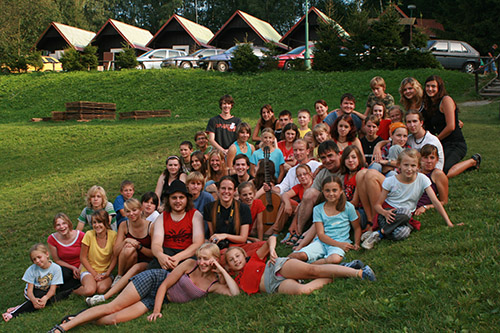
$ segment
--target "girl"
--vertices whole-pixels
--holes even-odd
[[[328,110],[328,106],[326,102],[322,99],[320,99],[315,102],[315,109],[316,113],[312,118],[312,126],[313,128],[318,124],[322,123],[328,115],[329,114]]]
[[[87,222],[91,227],[91,217],[94,211],[101,209],[105,209],[109,216],[111,225],[116,231],[116,219],[115,221],[116,212],[114,211],[113,204],[108,201],[105,190],[101,186],[93,185],[88,191],[86,197],[86,201],[87,205],[82,211],[78,219],[78,224],[76,229],[82,231]]]
[[[314,147],[313,156],[318,156],[317,152],[319,144],[323,142],[328,140],[332,140],[330,133],[330,127],[325,123],[319,123],[313,127],[312,133],[313,135],[313,141]]]
[[[196,252],[197,260],[189,259],[180,264],[170,273],[165,270],[159,269],[147,270],[132,278],[125,289],[111,302],[83,311],[72,319],[60,325],[56,325],[49,332],[63,332],[85,323],[93,321],[100,325],[111,325],[132,320],[144,314],[149,310],[153,310],[152,314],[148,316],[148,320],[152,321],[162,317],[161,310],[163,303],[184,303],[204,296],[211,292],[224,295],[235,296],[239,294],[239,289],[235,282],[218,262],[220,255],[219,249],[213,244],[205,243]]]
[[[196,151],[191,154],[191,167],[192,171],[196,171],[200,172],[205,178],[207,175],[207,161],[204,154],[200,151]]]
[[[478,169],[481,161],[481,154],[475,154],[468,160],[460,162],[466,154],[467,150],[467,146],[459,124],[458,115],[458,107],[452,98],[447,93],[442,78],[434,75],[427,78],[425,85],[424,110],[421,112],[424,117],[424,127],[439,138],[442,144],[444,152],[444,160],[445,162],[443,170],[449,178],[455,177],[470,168],[474,169]]]
[[[293,154],[293,144],[295,140],[299,138],[299,131],[297,126],[293,123],[288,123],[284,128],[282,132],[282,140],[277,143],[278,147],[281,151],[284,157],[286,163],[284,164],[285,174],[291,167],[295,166],[297,162]]]
[[[48,302],[52,303],[55,299],[57,285],[63,285],[63,279],[61,267],[57,264],[50,261],[48,249],[43,244],[39,243],[34,245],[30,248],[30,258],[33,263],[26,271],[22,279],[27,283],[24,291],[24,295],[27,301],[18,306],[10,308],[2,315],[4,321],[6,322],[22,313],[34,312],[36,310],[44,308]]]
[[[312,243],[298,251],[291,254],[290,257],[316,264],[339,264],[343,259],[347,251],[359,249],[361,230],[359,224],[359,219],[354,206],[348,201],[342,187],[342,182],[338,176],[328,176],[322,183],[322,195],[320,200],[327,200],[313,208],[313,220],[317,236]],[[353,246],[349,236],[351,224],[354,230],[354,237],[355,241]]]
[[[397,240],[401,240],[407,238],[413,228],[410,225],[410,221],[418,230],[420,226],[418,221],[411,221],[411,214],[415,211],[418,200],[425,191],[432,203],[449,227],[455,226],[450,220],[443,206],[436,196],[431,187],[431,181],[424,175],[418,172],[420,164],[420,155],[415,149],[405,149],[398,157],[398,166],[400,173],[394,177],[389,177],[385,179],[382,185],[382,192],[377,203],[375,205],[375,209],[378,214],[377,219],[379,230],[371,233],[361,246],[366,249],[372,249],[375,244],[383,238]]]
[[[269,159],[274,162],[275,168],[274,174],[278,181],[279,184],[283,178],[285,173],[283,164],[285,163],[283,155],[281,150],[275,148],[275,140],[274,131],[267,128],[262,131],[262,147],[269,147],[270,151],[270,155]],[[250,162],[251,162],[250,173],[251,175],[255,176],[256,172],[256,167],[259,161],[264,159],[264,155],[263,148],[261,148],[253,153]]]
[[[251,144],[247,142],[250,136],[251,130],[250,126],[244,122],[238,125],[236,129],[237,137],[237,141],[232,144],[228,149],[227,160],[226,160],[230,175],[234,173],[233,163],[235,156],[239,154],[244,154],[250,158],[256,148]]]
[[[420,149],[421,159],[421,172],[431,180],[431,187],[438,197],[443,206],[448,202],[448,178],[442,170],[435,168],[439,160],[438,151],[437,147],[430,144],[426,144]],[[417,203],[417,208],[415,212],[416,216],[423,214],[429,209],[434,208],[429,198],[425,192]]]
[[[367,115],[367,117],[373,114],[374,115],[378,117],[379,121],[379,128],[377,134],[379,136],[386,141],[389,137],[389,127],[391,123],[391,119],[387,119],[387,114],[385,104],[381,102],[375,102],[371,108]]]
[[[81,245],[84,234],[81,230],[73,230],[73,226],[71,221],[67,215],[63,213],[57,213],[53,220],[53,227],[57,231],[50,235],[49,234],[47,241],[50,253],[55,263],[61,266],[63,276],[64,284],[60,287],[60,291],[73,290],[76,294],[80,294],[81,289],[76,289],[81,286],[80,279],[80,257]]]
[[[422,106],[423,94],[423,90],[421,85],[415,78],[411,77],[406,77],[408,78],[403,79],[400,85],[399,92],[401,97],[399,102],[402,104],[406,111],[413,109],[421,111]]]
[[[340,164],[340,172],[343,178],[343,188],[346,195],[348,201],[356,205],[359,203],[359,198],[358,194],[356,190],[356,177],[359,171],[363,169],[365,164],[364,157],[360,151],[357,146],[348,146],[344,151],[341,157]]]
[[[346,147],[354,144],[362,151],[361,141],[356,137],[356,126],[355,126],[351,116],[347,114],[344,114],[336,119],[332,126],[331,132],[331,136],[333,140],[337,145],[341,154]]]
[[[181,161],[179,157],[175,155],[167,157],[166,164],[166,168],[159,177],[157,183],[155,191],[156,194],[160,200],[160,202],[163,200],[162,195],[167,191],[169,186],[176,179],[178,179],[185,183],[186,178],[186,174],[182,170],[181,165]]]
[[[209,164],[208,169],[207,180],[205,186],[205,190],[214,196],[215,199],[217,199],[217,188],[215,184],[220,181],[220,179],[228,174],[224,154],[220,151],[214,148],[209,155],[208,162]]]
[[[250,235],[257,235],[257,240],[262,241],[264,232],[263,217],[263,212],[266,208],[260,199],[256,199],[256,189],[253,183],[248,181],[241,183],[238,187],[238,191],[240,200],[244,203],[250,207],[251,212],[252,222],[249,228],[250,232]],[[252,239],[255,240],[255,238]]]
[[[369,168],[374,169],[382,173],[387,177],[397,174],[395,170],[397,163],[398,155],[406,148],[411,148],[408,144],[407,146],[408,130],[406,126],[402,123],[398,122],[390,125],[391,141],[381,148],[381,159],[377,159],[375,154],[374,156],[375,162],[372,163]]]
[[[276,125],[276,120],[273,109],[272,109],[271,105],[267,104],[261,108],[260,113],[260,117],[253,132],[252,136],[252,140],[258,145],[262,139],[259,134],[263,129],[268,128],[272,129],[274,133]]]
[[[100,294],[104,293],[110,287],[112,282],[111,277],[111,273],[116,265],[117,258],[113,253],[113,248],[117,235],[115,231],[111,230],[108,213],[102,209],[92,213],[92,226],[93,230],[87,231],[82,241],[80,260],[83,266],[80,273],[80,278],[82,282],[82,295],[88,296],[92,295],[96,292]]]
[[[147,221],[154,222],[159,215],[158,208],[159,204],[159,200],[157,195],[153,192],[146,192],[141,198],[142,212],[143,216]]]
[[[332,282],[335,277],[357,277],[374,281],[376,280],[375,275],[369,266],[365,266],[361,269],[357,270],[353,268],[330,264],[320,265],[313,265],[291,258],[278,258],[275,250],[276,242],[276,236],[271,236],[266,243],[265,243],[247,260],[246,253],[243,249],[238,247],[230,248],[225,255],[228,266],[235,274],[235,281],[242,290],[248,294],[254,294],[259,292],[291,294],[309,294],[327,284]],[[303,284],[296,280],[310,279],[313,281]],[[270,259],[266,264],[266,258],[269,254]]]

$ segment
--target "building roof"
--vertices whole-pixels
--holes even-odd
[[[156,33],[153,38],[149,41],[147,45],[149,46],[173,20],[177,21],[196,43],[204,47],[208,47],[208,44],[214,35],[211,30],[206,27],[191,21],[181,16],[174,14]]]
[[[108,19],[108,21],[104,24],[96,35],[92,40],[93,42],[98,38],[100,34],[106,27],[106,26],[111,25],[117,32],[126,42],[129,46],[136,49],[144,50],[148,50],[150,49],[146,46],[153,36],[148,30],[143,29],[112,19]]]
[[[41,35],[37,41],[35,47],[37,46],[51,28],[55,29],[61,37],[66,41],[69,46],[74,48],[79,51],[83,51],[83,50],[90,42],[96,34],[93,32],[56,22],[51,22],[45,31]]]

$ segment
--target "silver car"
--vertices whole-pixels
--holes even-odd
[[[167,49],[156,49],[147,52],[136,58],[139,63],[138,68],[143,69],[161,68],[161,63],[165,60],[169,58],[181,56],[186,56],[187,54],[186,52],[181,50]]]
[[[457,69],[462,70],[467,73],[472,73],[480,64],[480,56],[479,52],[466,42],[451,40],[429,40],[426,49],[432,52],[432,53],[445,69]]]
[[[194,68],[198,67],[198,60],[203,57],[211,56],[221,54],[226,50],[224,49],[219,49],[212,48],[208,49],[202,49],[198,50],[191,54],[186,56],[182,56],[171,58],[162,62],[161,67],[165,67],[174,66],[187,69],[190,68]]]

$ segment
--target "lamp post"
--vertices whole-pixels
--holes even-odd
[[[411,4],[407,7],[410,11],[410,46],[412,46],[412,29],[413,25],[412,14],[414,9],[416,9],[416,5]]]
[[[310,53],[309,46],[309,31],[308,18],[309,4],[309,0],[306,0],[306,4],[305,29],[305,66],[307,70],[311,69]]]

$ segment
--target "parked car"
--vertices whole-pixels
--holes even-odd
[[[40,69],[38,69],[28,63],[26,72],[33,72],[38,71],[42,72],[53,71],[58,72],[63,71],[62,63],[57,59],[53,57],[49,56],[41,56],[42,61],[43,65]],[[9,72],[16,73],[18,73],[17,69],[16,71],[12,70],[7,66],[2,64],[1,68]]]
[[[161,63],[161,67],[165,67],[174,66],[187,69],[188,68],[194,68],[198,67],[198,62],[201,58],[216,55],[221,54],[227,50],[223,49],[218,49],[212,48],[210,49],[202,49],[198,50],[191,54],[186,56],[180,56],[172,58],[166,60]]]
[[[473,71],[480,66],[480,56],[479,52],[466,42],[451,40],[429,40],[426,49],[430,51],[442,65],[445,69],[458,69],[468,73],[474,72]]]
[[[235,45],[221,54],[208,57],[201,58],[198,63],[198,66],[204,69],[216,69],[221,72],[225,72],[230,70],[232,68],[231,64],[231,60],[234,56],[234,52],[240,45]],[[267,48],[259,46],[252,46],[253,52],[256,56],[260,58],[264,57],[264,53],[269,51]]]
[[[181,56],[186,56],[187,54],[186,52],[181,50],[167,49],[156,49],[147,52],[136,58],[139,63],[138,68],[143,69],[161,68],[161,63],[165,60],[169,58]]]
[[[287,53],[283,54],[277,56],[278,62],[278,69],[288,70],[292,68],[293,66],[293,60],[298,59],[304,59],[305,57],[305,45],[304,45],[293,49]],[[309,47],[310,51],[310,55],[311,61],[314,57],[314,45],[310,45]]]

